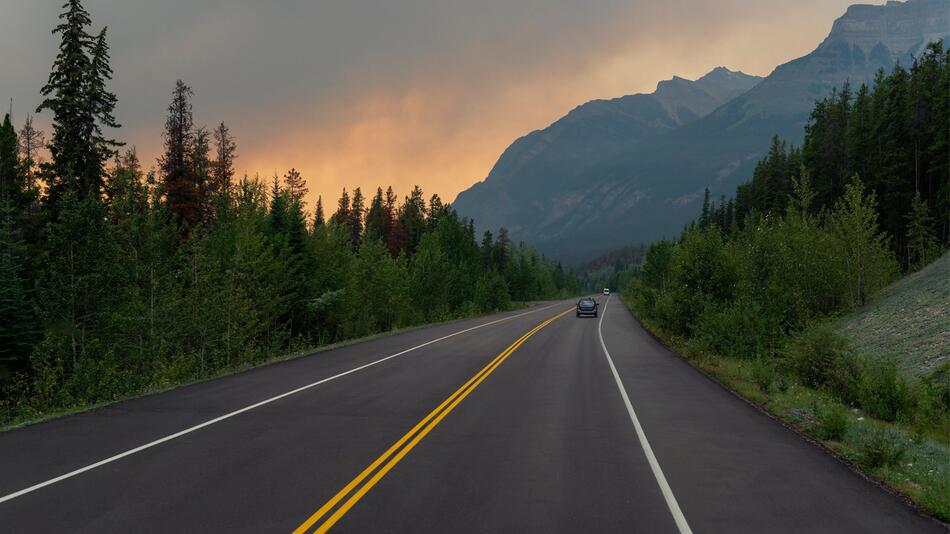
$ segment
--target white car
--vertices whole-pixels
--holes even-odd
[[[604,288],[603,291],[603,295],[605,296],[609,296],[610,294],[610,289],[608,288]]]

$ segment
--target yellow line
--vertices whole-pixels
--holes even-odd
[[[293,534],[301,534],[307,531],[383,463],[390,461],[373,476],[316,530],[317,534],[325,532],[330,528],[353,506],[397,463],[450,412],[512,353],[531,336],[552,322],[573,310],[571,308],[543,322],[526,333],[513,343],[451,395],[396,442],[295,530]],[[393,457],[393,454],[409,440],[409,443]]]

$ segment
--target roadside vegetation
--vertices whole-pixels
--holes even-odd
[[[511,243],[505,230],[476,236],[474,222],[462,219],[435,194],[427,199],[417,186],[401,202],[391,188],[379,188],[369,200],[359,188],[341,194],[334,213],[325,215],[322,198],[309,211],[306,181],[296,169],[270,179],[234,176],[237,143],[223,122],[210,131],[195,124],[192,89],[179,80],[171,96],[163,139],[165,151],[155,170],[144,170],[134,148],[125,149],[105,133],[119,127],[113,115],[116,98],[107,88],[111,75],[106,31],[90,34],[91,19],[78,0],[69,0],[54,34],[62,40],[38,112],[52,113],[53,131],[48,143],[28,118],[18,132],[7,114],[0,129],[0,426],[165,388],[250,366],[288,353],[417,324],[509,309],[514,302],[569,296],[581,290],[575,276],[525,245]]]
[[[707,198],[700,218],[686,228],[679,241],[661,241],[648,246],[641,266],[629,271],[623,297],[647,327],[711,375],[910,498],[934,516],[950,522],[950,328],[947,311],[950,306],[950,257],[944,253],[948,244],[950,173],[947,123],[950,92],[948,53],[936,42],[907,70],[899,66],[853,94],[847,86],[815,104],[802,148],[788,148],[776,138],[767,157],[758,165],[752,181],[739,187],[735,198],[714,204]],[[910,276],[892,285],[903,274]]]

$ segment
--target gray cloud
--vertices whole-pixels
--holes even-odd
[[[482,178],[499,153],[514,137],[540,127],[582,101],[650,89],[661,76],[697,76],[719,63],[765,75],[774,65],[813,49],[848,2],[840,0],[777,1],[703,0],[646,1],[642,0],[349,0],[331,1],[173,0],[85,0],[97,28],[108,24],[115,76],[112,87],[119,98],[117,117],[125,126],[118,135],[133,144],[149,159],[157,156],[165,107],[175,80],[181,77],[195,89],[196,120],[209,126],[224,119],[238,136],[243,169],[267,173],[300,167],[318,192],[336,191],[343,183],[366,186],[392,180],[404,190],[413,181],[451,197],[462,187]],[[0,98],[13,96],[18,117],[35,107],[58,44],[49,33],[61,8],[61,0],[0,0]]]

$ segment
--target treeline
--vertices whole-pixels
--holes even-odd
[[[862,85],[855,93],[848,84],[815,104],[801,148],[790,147],[775,137],[767,157],[758,164],[752,181],[739,187],[733,204],[720,202],[718,217],[729,225],[733,220],[741,225],[749,213],[784,212],[793,188],[793,180],[805,169],[810,175],[815,194],[812,213],[830,209],[844,193],[848,183],[857,175],[878,200],[879,227],[891,238],[891,247],[903,267],[914,267],[932,257],[921,246],[913,226],[917,212],[926,208],[929,228],[937,242],[946,246],[950,240],[950,87],[947,50],[940,41],[930,45],[908,70],[898,64],[889,75],[880,70],[872,86]]]
[[[893,361],[857,362],[829,332],[811,333],[800,342],[792,339],[821,320],[857,307],[899,275],[902,266],[911,271],[938,257],[947,241],[948,149],[948,55],[937,42],[908,71],[899,66],[889,75],[879,74],[873,88],[862,87],[853,102],[848,87],[815,104],[803,149],[788,150],[776,139],[768,156],[758,166],[752,181],[739,187],[735,198],[713,204],[707,195],[700,218],[686,228],[679,242],[661,241],[649,246],[642,267],[624,291],[643,318],[704,352],[755,361],[767,368],[786,368],[808,386],[826,387],[845,402],[862,407],[872,415],[885,420],[923,418],[931,422],[946,416],[950,395],[946,380],[925,385],[918,395],[896,373]]]
[[[591,260],[580,267],[578,271],[584,290],[591,292],[599,292],[604,288],[608,288],[614,291],[619,291],[627,285],[630,277],[635,275],[644,258],[647,249],[646,245],[635,245],[620,248],[606,253]]]
[[[210,131],[195,124],[191,89],[179,80],[173,92],[164,130],[164,151],[156,170],[144,170],[134,148],[126,150],[102,132],[119,127],[112,114],[117,98],[106,89],[111,75],[106,33],[89,34],[90,18],[78,0],[69,0],[57,29],[61,44],[39,110],[53,113],[53,133],[48,145],[29,119],[18,133],[7,115],[0,130],[0,424],[209,376],[291,351],[420,323],[510,308],[511,302],[564,296],[581,290],[575,276],[527,246],[512,244],[505,230],[476,237],[474,222],[462,219],[435,194],[427,202],[418,186],[400,203],[392,189],[378,189],[368,203],[359,188],[343,193],[333,214],[325,214],[322,199],[308,212],[306,180],[294,169],[271,180],[235,176],[236,142],[224,122]],[[42,149],[48,149],[49,161],[40,162]]]

